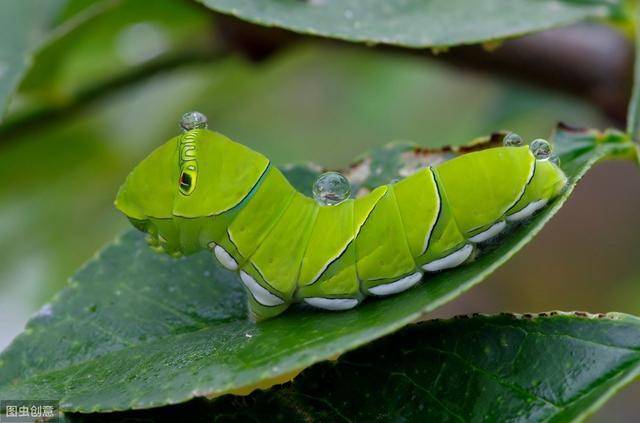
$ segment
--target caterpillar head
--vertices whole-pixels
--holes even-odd
[[[197,126],[193,129],[186,128],[182,125],[185,132],[159,147],[134,168],[118,192],[115,204],[138,228],[147,230],[144,222],[180,218],[198,218],[218,215],[234,207],[248,194],[270,164],[264,156],[215,132]]]

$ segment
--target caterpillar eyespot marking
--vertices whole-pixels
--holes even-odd
[[[115,204],[139,230],[147,232],[151,247],[175,256],[209,249],[222,266],[237,273],[249,296],[249,315],[258,320],[273,317],[285,311],[291,304],[302,302],[319,309],[339,311],[357,307],[368,296],[385,296],[407,291],[421,281],[428,287],[429,273],[458,267],[469,260],[477,245],[508,231],[510,224],[527,219],[560,194],[568,179],[555,162],[519,143],[509,142],[504,146],[470,152],[419,170],[401,180],[369,190],[357,198],[346,198],[345,179],[337,176],[325,177],[320,185],[324,201],[317,201],[298,192],[266,157],[213,131],[187,122],[184,133],[163,144],[134,168],[118,192]],[[191,113],[201,121],[207,118]]]
[[[326,310],[334,311],[338,311],[347,310],[353,308],[358,305],[358,299],[347,299],[327,298],[323,298],[313,297],[311,298],[305,298],[304,302],[314,307]]]

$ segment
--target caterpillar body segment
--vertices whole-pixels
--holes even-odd
[[[466,154],[432,167],[425,168],[394,184],[384,185],[357,199],[348,199],[335,205],[323,205],[295,190],[278,169],[260,154],[207,129],[192,129],[171,140],[156,150],[133,170],[118,193],[116,205],[138,229],[148,233],[150,244],[157,249],[174,255],[189,254],[206,249],[227,269],[238,272],[240,280],[247,292],[250,315],[258,321],[282,313],[291,303],[304,302],[313,307],[330,310],[345,310],[357,306],[367,296],[386,296],[404,291],[419,283],[425,274],[459,266],[472,256],[476,244],[489,240],[507,228],[509,222],[526,219],[560,193],[567,181],[564,173],[551,161],[537,159],[528,146],[498,147]]]

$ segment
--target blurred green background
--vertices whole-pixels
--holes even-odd
[[[28,318],[64,286],[68,277],[106,243],[130,225],[111,205],[116,192],[129,170],[153,148],[178,133],[178,119],[186,110],[199,110],[208,115],[211,127],[267,155],[277,164],[312,161],[329,168],[342,168],[368,149],[398,139],[453,145],[501,129],[514,130],[527,139],[549,135],[557,120],[580,126],[605,128],[611,124],[595,108],[567,96],[451,67],[437,61],[353,46],[309,42],[286,49],[256,64],[222,48],[212,14],[186,1],[128,1],[95,3],[72,0],[53,24],[84,20],[73,31],[61,34],[35,57],[33,66],[10,105],[9,113],[0,129],[0,219],[0,348],[4,348],[23,327]],[[631,163],[613,162],[602,164],[589,173],[566,206],[531,244],[479,287],[433,314],[439,317],[475,312],[568,310],[617,311],[640,315],[640,230],[638,225],[640,173]],[[594,420],[633,419],[640,388],[629,388],[598,413]]]

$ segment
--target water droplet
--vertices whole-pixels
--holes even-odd
[[[351,191],[351,187],[349,181],[341,174],[337,172],[328,172],[319,176],[316,180],[313,186],[313,194],[316,201],[322,205],[335,205],[340,203],[349,198]]]
[[[503,141],[503,145],[507,147],[519,147],[524,145],[524,142],[521,136],[516,133],[512,132],[510,132],[504,137]]]
[[[541,160],[546,160],[550,158],[552,152],[552,148],[550,143],[543,139],[535,139],[530,145],[530,149],[536,159]]]
[[[560,158],[557,154],[553,153],[550,157],[550,159],[549,160],[554,164],[559,167],[560,165],[561,167],[561,162]]]
[[[180,127],[185,131],[189,131],[195,129],[203,129],[207,128],[207,117],[203,114],[197,111],[190,111],[183,115],[180,121]]]

